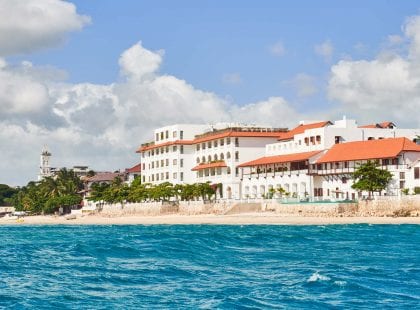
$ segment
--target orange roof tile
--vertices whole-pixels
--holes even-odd
[[[363,160],[387,158],[394,158],[402,152],[407,151],[420,152],[420,145],[418,145],[406,138],[401,137],[399,138],[392,138],[376,140],[361,141],[349,142],[340,144],[336,144],[323,156],[317,160],[317,163],[336,162],[342,161]]]
[[[324,122],[319,122],[315,123],[300,125],[289,131],[283,134],[282,133],[278,139],[279,140],[286,140],[293,139],[294,136],[298,134],[304,133],[305,130],[317,128],[321,128],[331,124],[333,124],[329,121],[322,121]]]
[[[218,161],[216,162],[204,164],[200,164],[191,169],[192,171],[196,171],[208,168],[214,168],[223,167],[227,167],[225,161]]]
[[[128,173],[137,173],[141,172],[141,163],[138,164],[130,168],[127,168],[126,171]]]
[[[393,122],[387,121],[385,122],[384,122],[376,124],[372,124],[360,126],[357,128],[379,128],[383,129],[388,128],[392,125],[392,126],[396,126],[395,125]]]
[[[307,160],[313,156],[318,154],[323,151],[313,151],[309,152],[297,153],[292,154],[280,155],[264,157],[251,161],[240,164],[238,167],[246,167],[262,165],[271,164],[294,162]]]
[[[149,150],[155,149],[157,148],[175,145],[189,145],[193,144],[193,141],[191,140],[178,140],[174,141],[170,141],[163,143],[157,144],[153,144],[145,146],[140,147],[136,152],[137,153],[143,152]]]
[[[197,138],[193,140],[193,143],[200,143],[218,139],[228,137],[263,137],[261,138],[267,137],[267,138],[271,137],[275,138],[279,137],[282,133],[283,132],[276,131],[272,132],[272,131],[235,131],[231,130],[233,131],[227,131],[219,133],[211,134],[205,135],[207,136]]]

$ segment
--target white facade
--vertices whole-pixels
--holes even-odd
[[[321,152],[300,162],[306,164],[304,169],[291,169],[291,163],[263,166],[243,167],[242,189],[242,198],[255,198],[266,197],[270,190],[281,188],[292,197],[300,199],[354,199],[359,198],[357,192],[351,188],[352,183],[351,175],[355,166],[363,162],[357,161],[348,163],[342,162],[334,163],[334,167],[329,169],[325,166],[319,171],[311,171],[311,167],[316,165],[316,161],[335,144],[357,141],[364,141],[403,137],[413,141],[420,135],[420,129],[378,128],[360,128],[354,120],[343,119],[319,128],[307,129],[300,133],[290,136],[283,140],[266,146],[265,157],[287,155],[316,151]],[[400,195],[402,189],[408,189],[411,194],[415,187],[420,187],[420,180],[416,169],[419,165],[420,152],[407,152],[398,158],[398,162],[394,165],[387,164],[384,168],[394,174],[386,192],[389,195]],[[276,189],[271,196],[280,197]],[[284,173],[277,167],[284,167]]]
[[[155,129],[154,134],[154,142],[143,144],[138,151],[141,155],[141,174],[142,182],[156,184],[167,182],[174,184],[188,184],[209,182],[213,184],[222,184],[222,193],[217,196],[240,199],[241,195],[241,182],[239,173],[238,164],[263,155],[267,144],[275,142],[283,129],[275,129],[268,127],[244,126],[237,124],[197,125],[180,124]]]

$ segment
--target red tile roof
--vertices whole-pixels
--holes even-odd
[[[322,121],[324,122],[320,122],[308,124],[302,124],[287,132],[283,134],[282,133],[278,139],[279,140],[288,140],[293,139],[295,135],[299,134],[304,133],[305,130],[317,128],[320,128],[333,124],[329,121]]]
[[[218,161],[216,162],[204,164],[200,164],[191,169],[192,171],[196,171],[208,168],[214,168],[223,167],[227,167],[225,161]]]
[[[124,173],[114,172],[100,172],[91,177],[86,178],[85,180],[88,182],[107,182],[112,181],[117,177],[124,179]]]
[[[141,172],[141,163],[138,164],[130,168],[126,169],[126,172],[129,173],[137,173]]]
[[[251,161],[240,164],[238,167],[246,167],[262,165],[282,163],[295,162],[307,160],[312,157],[318,154],[323,151],[313,151],[309,152],[297,153],[292,154],[280,155],[264,157]]]
[[[205,142],[222,138],[229,137],[260,137],[265,138],[263,137],[269,138],[271,137],[276,138],[280,136],[283,132],[277,131],[240,131],[230,130],[232,131],[217,132],[213,134],[209,133],[208,135],[202,136],[195,139],[193,141],[194,144],[199,143]]]
[[[392,138],[376,140],[361,141],[351,142],[339,144],[335,144],[327,153],[317,160],[317,163],[335,162],[344,161],[363,160],[389,158],[394,158],[402,152],[407,151],[420,152],[420,146],[406,138],[402,137],[400,138]]]
[[[193,144],[193,141],[191,140],[177,140],[175,141],[170,141],[158,144],[152,144],[144,146],[142,146],[135,152],[138,153],[143,152],[149,150],[155,149],[157,148],[175,145],[189,145]]]
[[[139,153],[149,150],[174,145],[190,145],[219,139],[227,137],[246,137],[277,138],[284,132],[278,131],[242,131],[228,130],[226,131],[211,133],[206,134],[208,135],[198,137],[193,140],[181,140],[171,141],[159,144],[152,144],[140,147],[136,152]]]
[[[393,122],[387,121],[385,122],[384,122],[376,124],[371,124],[367,125],[359,126],[359,128],[382,128],[380,129],[390,128],[390,126],[395,126],[395,124]]]

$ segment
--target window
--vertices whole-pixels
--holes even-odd
[[[309,138],[307,137],[304,138],[304,142],[307,146],[309,143]]]
[[[157,154],[158,156],[160,151],[158,147],[156,150],[156,156]]]
[[[345,177],[342,178],[342,183],[345,184],[347,183],[347,178]]]
[[[226,140],[226,144],[229,145],[230,145],[230,138],[229,136]]]
[[[163,165],[165,164],[163,158],[161,161],[161,167],[165,166]]]
[[[202,163],[205,163],[206,159],[205,160],[205,156],[202,156]]]
[[[405,187],[405,181],[400,181],[400,189],[404,189]]]
[[[213,161],[211,159],[211,155],[208,155],[208,162],[209,162]]]
[[[145,176],[142,176],[142,182],[145,183],[146,181],[144,180],[146,180]]]
[[[238,147],[239,147],[239,139],[237,136],[235,139],[235,146]]]
[[[199,151],[200,149],[200,144],[197,144],[196,146],[196,150]]]
[[[229,167],[227,167],[227,174],[230,175],[231,173],[231,168]]]
[[[218,155],[216,153],[214,156],[214,161],[218,161]]]
[[[169,146],[166,146],[166,153],[170,152],[169,151]]]
[[[420,167],[415,167],[414,170],[414,179],[420,179]]]
[[[156,174],[156,181],[159,181],[159,174]]]
[[[180,167],[183,167],[183,159],[180,159]]]
[[[159,161],[156,161],[156,168],[159,168]]]
[[[212,142],[210,141],[208,141],[207,146],[209,148],[213,147],[212,146]]]
[[[177,136],[177,131],[173,131],[173,138],[176,138]]]
[[[220,155],[220,160],[224,160],[224,154],[222,152]]]
[[[228,159],[232,158],[231,157],[231,156],[230,152],[227,152],[226,157]]]
[[[235,160],[238,161],[239,159],[239,153],[237,150],[235,153]]]
[[[344,168],[348,168],[348,162],[346,162],[348,161],[344,162]]]
[[[153,149],[152,151],[152,156],[154,156],[154,152],[155,153]]]
[[[182,144],[180,147],[180,154],[183,154],[184,152],[184,147]]]
[[[165,162],[166,166],[169,166],[169,159],[166,159],[166,164]]]
[[[224,139],[221,139],[220,142],[220,146],[224,146]]]
[[[160,139],[163,140],[164,138],[164,134],[162,131],[160,134]]]
[[[180,138],[182,141],[183,137],[183,131],[180,131]]]
[[[156,133],[155,136],[155,140],[158,141],[159,141],[159,133]]]
[[[399,174],[399,178],[403,180],[405,179],[405,172],[400,172]]]
[[[311,144],[315,144],[315,137],[313,136],[310,137],[310,142]]]
[[[154,175],[153,173],[152,175],[152,181],[154,181],[155,180]]]
[[[169,172],[166,172],[166,180],[170,179],[169,178]]]
[[[196,163],[199,164],[200,162],[200,158],[198,156],[196,159]]]
[[[175,173],[177,172],[173,173],[173,179],[177,179],[177,173]]]
[[[317,134],[316,139],[317,144],[320,144],[321,142],[321,137],[322,136],[318,135]]]
[[[216,147],[218,146],[218,140],[215,140],[213,143],[215,148]]]
[[[177,146],[175,144],[173,147],[173,152],[176,152],[177,150]]]
[[[335,136],[334,140],[335,142],[335,144],[339,144],[341,140],[341,137],[339,136]]]
[[[142,170],[145,170],[145,163],[143,163],[142,166]]]
[[[161,176],[161,180],[164,180],[164,173],[162,171]]]
[[[167,129],[165,133],[165,138],[168,139],[169,137],[169,132]]]
[[[239,168],[236,167],[235,170],[235,176],[238,177],[239,175]]]
[[[183,181],[183,172],[181,172],[180,175],[180,181]]]
[[[177,165],[177,159],[173,159],[173,165]]]
[[[154,161],[152,161],[151,165],[152,163],[152,170],[154,167]]]
[[[203,150],[206,149],[206,143],[202,143],[202,148]]]

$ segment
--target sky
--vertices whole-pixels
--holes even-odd
[[[23,185],[37,177],[40,152],[45,144],[52,153],[52,165],[57,167],[79,165],[87,165],[96,170],[116,170],[133,166],[140,160],[135,151],[141,143],[151,140],[153,128],[176,123],[213,123],[222,121],[265,124],[278,127],[293,127],[301,120],[334,120],[344,117],[355,118],[360,125],[390,120],[400,127],[420,128],[420,5],[418,1],[329,1],[325,0],[269,1],[139,1],[83,0],[73,1],[51,0],[0,0],[0,183]]]

